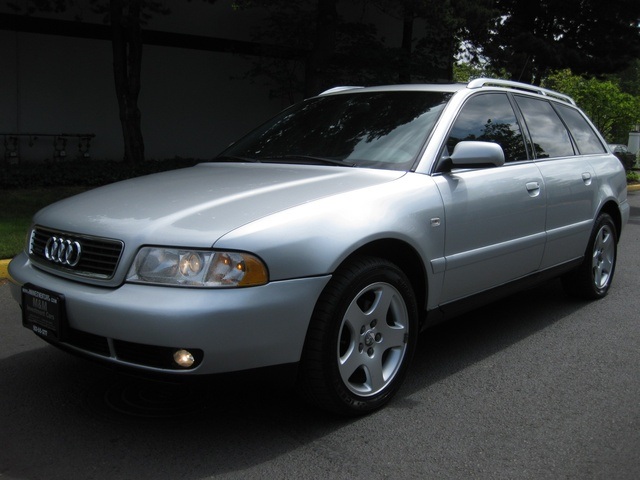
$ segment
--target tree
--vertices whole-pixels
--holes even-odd
[[[623,92],[640,97],[640,58],[633,61],[626,69],[613,75],[609,76],[610,80],[617,82]]]
[[[598,80],[594,78],[588,79],[577,75],[573,75],[570,70],[562,70],[550,74],[543,82],[545,87],[550,88],[571,96],[590,118],[609,143],[627,143],[628,134],[632,127],[640,122],[640,98],[622,92],[615,82]]]
[[[496,71],[490,67],[490,66],[487,62],[479,61],[465,61],[457,61],[453,66],[454,80],[456,82],[463,83],[467,83],[472,80],[478,78],[492,78],[503,79],[509,76],[503,71]]]
[[[425,18],[427,25],[427,32],[422,42],[428,45],[432,42],[438,49],[431,49],[431,55],[436,54],[439,50],[441,58],[440,63],[446,66],[441,79],[448,82],[454,80],[454,63],[456,59],[462,52],[462,47],[466,46],[466,52],[467,60],[475,63],[479,61],[478,53],[470,46],[484,42],[488,38],[489,26],[498,13],[494,6],[494,0],[450,0],[443,2],[436,0],[431,0],[427,10],[429,13]],[[438,80],[433,78],[426,78],[430,81]]]
[[[415,81],[428,82],[451,82],[454,78],[454,63],[462,42],[472,39],[478,42],[487,35],[489,21],[497,14],[493,8],[493,0],[373,0],[373,4],[390,17],[398,22],[402,29],[402,38],[400,47],[387,46],[395,60],[394,64],[397,72],[397,78],[393,83],[410,83]]]
[[[262,76],[269,79],[274,87],[272,91],[274,95],[291,98],[314,95],[327,88],[340,84],[361,84],[380,83],[382,78],[388,84],[393,77],[394,63],[390,50],[379,37],[376,26],[358,19],[352,22],[345,18],[344,10],[357,10],[357,1],[323,0],[304,0],[293,2],[286,0],[235,0],[236,9],[262,8],[265,19],[260,28],[255,30],[253,40],[259,43],[267,42],[290,46],[306,54],[284,60],[280,59],[257,59],[247,76],[255,78]]]
[[[330,62],[331,58],[334,54],[336,48],[338,21],[338,15],[336,7],[337,0],[317,0],[315,28],[315,40],[312,45],[311,51],[307,61],[305,93],[316,92],[322,91],[326,86],[327,80],[324,74],[324,67]]]
[[[451,49],[454,32],[451,16],[448,10],[450,2],[442,2],[431,0],[378,0],[373,2],[385,13],[402,24],[402,36],[401,45],[394,49],[396,53],[397,83],[411,83],[412,79],[418,76],[428,81],[452,77],[448,71],[454,54]],[[417,24],[420,20],[424,20],[425,25],[422,32],[422,38],[416,39]],[[439,21],[432,20],[437,17]]]
[[[601,75],[618,71],[626,67],[634,59],[640,57],[640,33],[639,29],[640,3],[635,0],[610,0],[606,3],[599,0],[531,0],[524,2],[520,0],[494,0],[501,15],[495,19],[489,38],[479,44],[483,53],[496,68],[504,68],[512,79],[539,84],[548,71],[569,68],[577,74]]]
[[[251,8],[262,9],[264,13],[264,20],[260,28],[254,29],[253,40],[259,43],[266,42],[289,46],[306,54],[287,59],[261,58],[254,59],[252,68],[246,73],[251,79],[264,78],[271,87],[272,95],[294,101],[317,94],[326,89],[341,84],[351,84],[380,83],[375,79],[388,75],[389,63],[385,47],[377,37],[377,32],[373,25],[361,22],[348,22],[338,12],[338,0],[302,0],[294,2],[287,0],[235,0],[235,9],[242,10]]]
[[[140,0],[110,0],[107,5],[99,0],[90,0],[96,12],[107,13],[112,33],[113,69],[115,87],[124,142],[124,159],[132,163],[141,163],[144,159],[144,143],[141,124],[141,114],[138,103],[141,86],[142,44],[142,23],[146,21],[152,13],[168,14],[169,10],[160,1]]]
[[[113,65],[114,81],[124,142],[124,160],[133,163],[141,163],[144,159],[144,143],[141,124],[141,113],[138,105],[138,101],[141,88],[142,43],[142,25],[154,14],[167,14],[171,11],[164,6],[162,2],[157,0],[89,0],[94,12],[103,14],[105,19],[111,25],[112,39]]]
[[[256,31],[255,40],[293,45],[309,52],[305,60],[276,61],[260,59],[247,76],[268,78],[276,84],[273,94],[291,99],[314,95],[329,87],[342,84],[365,85],[387,83],[409,83],[413,81],[446,82],[453,80],[453,64],[462,39],[472,38],[479,42],[486,35],[488,22],[495,14],[491,0],[375,0],[371,1],[305,0],[294,2],[287,0],[235,0],[236,8],[263,8],[267,14],[262,28]],[[402,34],[401,45],[390,45],[381,38],[375,25],[363,22],[361,18],[350,22],[338,12],[363,11],[371,4],[395,21]],[[357,9],[359,2],[362,10]]]
[[[111,0],[109,6],[112,34],[113,69],[116,93],[122,127],[125,150],[125,159],[135,163],[142,162],[144,158],[144,144],[141,127],[141,113],[138,105],[138,101],[141,85],[140,81],[142,57],[142,45],[140,20],[141,16],[141,0],[129,0],[127,5],[123,4],[125,0]]]

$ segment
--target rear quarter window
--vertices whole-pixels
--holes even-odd
[[[601,142],[594,130],[580,112],[573,108],[562,105],[556,105],[557,110],[559,111],[560,115],[567,125],[577,145],[578,150],[582,154],[599,154],[607,152],[604,146]]]

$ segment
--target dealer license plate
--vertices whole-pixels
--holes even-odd
[[[37,334],[50,340],[57,341],[61,341],[64,331],[64,326],[66,322],[65,315],[64,296],[48,290],[28,284],[22,286],[22,318],[24,326],[32,330]]]

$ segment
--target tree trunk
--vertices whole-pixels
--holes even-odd
[[[332,86],[332,81],[328,74],[327,68],[335,51],[336,35],[338,16],[336,6],[337,0],[318,0],[317,7],[316,36],[312,51],[309,56],[306,63],[305,82],[305,97],[309,97],[320,93],[324,90]]]
[[[128,7],[123,6],[123,0],[110,0],[110,7],[112,34],[113,66],[116,93],[118,101],[120,119],[122,127],[125,150],[124,155],[125,161],[133,163],[141,163],[144,159],[144,145],[141,127],[141,113],[138,107],[138,101],[141,83],[142,42],[140,20],[141,0],[129,0]]]
[[[407,84],[411,83],[412,62],[413,38],[413,29],[415,14],[412,5],[407,2],[404,7],[403,18],[402,45],[401,43],[398,71],[398,81],[402,84]]]

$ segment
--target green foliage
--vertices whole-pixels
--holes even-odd
[[[506,69],[511,79],[537,84],[551,71],[566,68],[580,74],[600,75],[620,71],[640,56],[640,38],[638,24],[640,13],[640,2],[625,0],[534,0],[494,0],[501,14],[496,17],[489,40],[480,44],[483,54],[497,67]]]
[[[619,84],[621,90],[626,93],[639,97],[640,97],[640,58],[633,61],[629,67],[619,73],[610,76],[611,80]]]
[[[627,182],[630,183],[640,182],[640,173],[639,173],[635,171],[628,171],[627,174]]]
[[[280,58],[258,57],[252,59],[253,66],[244,76],[254,81],[259,79],[271,88],[270,93],[272,97],[286,99],[291,103],[337,85],[360,85],[389,83],[393,77],[388,75],[389,67],[393,62],[380,39],[374,26],[360,21],[351,22],[338,13],[335,0],[302,0],[294,2],[287,0],[235,0],[233,8],[240,11],[252,8],[261,9],[265,19],[251,34],[256,43],[287,45],[307,54],[294,58]]]
[[[542,85],[546,87],[571,96],[590,118],[609,143],[627,143],[628,133],[634,125],[640,123],[640,98],[622,92],[617,84],[611,81],[605,81],[592,78],[588,79],[577,75],[573,75],[570,70],[560,70],[546,77]]]
[[[11,258],[21,251],[24,246],[27,233],[33,215],[43,207],[59,200],[86,190],[86,187],[53,187],[47,188],[5,190],[3,187],[0,214],[0,259]]]
[[[359,0],[355,2],[351,0],[234,0],[232,7],[239,12],[250,8],[261,9],[265,20],[253,32],[255,42],[292,46],[307,53],[306,57],[284,59],[257,58],[245,76],[254,80],[260,78],[272,87],[271,95],[292,101],[318,93],[327,88],[338,85],[368,85],[418,82],[451,81],[453,63],[461,42],[472,39],[478,41],[487,35],[489,20],[496,15],[493,0]],[[394,43],[383,37],[379,28],[388,25],[401,34],[400,42]],[[387,16],[384,22],[366,23],[366,18],[380,18],[380,14]],[[478,56],[469,43],[468,58],[474,59]]]
[[[502,79],[507,78],[507,73],[503,70],[497,72],[491,68],[491,65],[486,63],[470,62],[458,62],[453,65],[454,82],[465,83],[477,78],[489,78]]]

